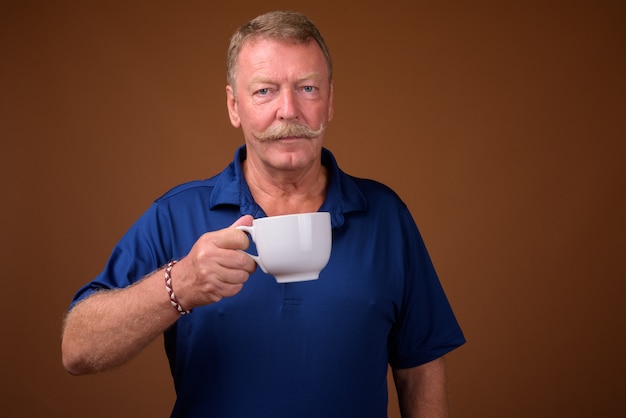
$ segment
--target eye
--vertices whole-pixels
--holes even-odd
[[[262,88],[258,90],[254,93],[261,96],[266,95],[270,92],[269,88]]]
[[[314,92],[317,89],[313,86],[304,86],[303,89],[305,92],[310,93]]]

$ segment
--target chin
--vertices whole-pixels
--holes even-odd
[[[270,153],[268,160],[270,161],[275,168],[286,170],[296,170],[308,167],[315,161],[319,161],[319,152],[309,148],[307,149],[279,150]]]

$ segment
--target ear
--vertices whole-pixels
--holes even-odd
[[[237,99],[236,100],[234,89],[229,85],[226,86],[227,103],[227,107],[231,124],[236,128],[240,127],[241,123],[238,112]]]
[[[329,123],[332,119],[334,114],[333,95],[333,85],[331,82],[330,86],[329,97],[328,116],[328,121]]]

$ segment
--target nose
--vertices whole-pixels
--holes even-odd
[[[294,120],[298,118],[299,111],[298,106],[297,99],[294,91],[290,89],[284,89],[281,93],[281,97],[279,107],[277,114],[278,118],[282,120]]]

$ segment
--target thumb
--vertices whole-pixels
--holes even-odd
[[[251,226],[252,224],[253,219],[254,219],[252,215],[244,215],[235,221],[231,226],[231,227],[244,226]]]

